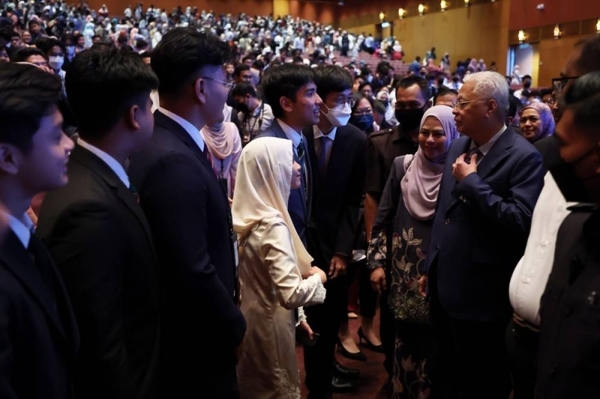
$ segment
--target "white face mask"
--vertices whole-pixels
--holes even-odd
[[[351,108],[349,104],[345,103],[342,107],[338,106],[334,108],[330,108],[327,114],[325,115],[331,124],[335,127],[346,126],[351,116]]]
[[[64,63],[64,57],[62,56],[50,56],[49,59],[49,65],[52,69],[56,70],[60,70]]]

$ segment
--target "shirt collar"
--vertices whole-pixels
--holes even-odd
[[[80,138],[76,141],[78,145],[91,152],[103,161],[117,176],[123,183],[125,187],[129,188],[130,184],[128,176],[123,167],[119,162],[115,160],[112,156],[96,147],[84,141],[84,140]]]
[[[172,112],[161,107],[158,107],[158,110],[179,124],[191,137],[196,144],[197,144],[201,151],[204,151],[204,141],[202,138],[198,129],[188,121],[176,114]]]
[[[313,129],[314,137],[315,141],[321,138],[322,137],[326,137],[334,141],[336,136],[337,128],[338,127],[333,127],[333,129],[326,135],[321,131],[317,125],[313,125]]]
[[[507,126],[503,125],[499,132],[494,135],[488,142],[478,147],[479,151],[485,156],[489,152],[493,145],[507,128]],[[471,147],[469,148],[475,148],[476,146],[475,142],[471,139]]]
[[[287,138],[291,140],[294,146],[296,149],[302,140],[302,135],[284,122],[280,119],[278,118],[277,120],[279,123]]]
[[[17,237],[26,250],[28,247],[32,232],[36,229],[35,228],[34,223],[26,213],[22,215],[20,219],[15,217],[8,213],[4,211],[0,211],[3,215],[7,216],[9,227]]]

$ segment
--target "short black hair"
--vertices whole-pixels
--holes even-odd
[[[199,78],[198,74],[204,67],[223,65],[231,59],[231,51],[228,45],[213,34],[203,32],[191,27],[178,27],[167,32],[153,51],[151,65],[159,80],[159,96],[173,96],[181,93],[185,86],[193,80]]]
[[[447,87],[445,86],[440,86],[442,87],[438,87],[436,94],[435,93],[433,104],[436,104],[438,98],[447,95],[451,94],[458,95],[458,91]]]
[[[560,111],[572,110],[574,115],[573,119],[576,126],[587,128],[598,129],[598,109],[600,109],[600,71],[593,71],[577,79],[566,91],[563,96],[560,96],[559,105]]]
[[[149,93],[158,87],[158,79],[149,66],[145,64],[137,54],[112,48],[106,49],[86,50],[73,59],[65,78],[65,84],[68,100],[78,122],[79,134],[84,140],[92,140],[102,138],[124,115],[132,105],[137,105],[146,110]]]
[[[428,81],[420,76],[416,75],[412,75],[401,79],[396,87],[396,92],[399,88],[406,89],[416,84],[420,87],[421,93],[426,102],[431,98],[431,89]]]
[[[267,103],[271,106],[274,115],[277,119],[283,116],[284,112],[280,105],[280,97],[286,97],[295,102],[297,93],[304,85],[315,81],[315,72],[309,67],[305,65],[299,65],[290,63],[275,67],[269,67],[265,73],[261,84],[261,88]]]
[[[36,66],[5,62],[0,64],[0,142],[12,144],[25,153],[32,149],[32,138],[39,128],[42,118],[49,115],[55,108],[62,95],[62,83],[60,77],[46,72]]]
[[[47,60],[47,56],[41,49],[34,47],[24,47],[17,50],[14,54],[12,62],[26,62],[29,57],[36,55],[42,56],[43,58]]]
[[[241,63],[237,63],[234,69],[233,76],[236,77],[240,76],[241,72],[246,71],[251,69],[250,67],[245,64]]]
[[[531,75],[524,75],[522,78],[522,80],[528,79],[532,80],[532,79]]]
[[[249,94],[253,97],[257,97],[257,95],[256,91],[252,85],[252,84],[245,82],[239,82],[233,89],[231,95],[234,96],[241,96],[245,97],[248,93]]]
[[[43,51],[45,53],[44,54],[48,55],[51,50],[56,46],[60,47],[63,53],[63,55],[66,51],[66,49],[63,43],[56,39],[49,37],[41,37],[36,43],[36,47]]]
[[[381,115],[385,115],[386,111],[386,107],[382,102],[378,100],[374,100],[372,104],[373,111],[376,112]]]
[[[348,71],[342,67],[333,65],[323,65],[325,66],[320,66],[314,69],[315,73],[315,83],[317,86],[317,93],[324,102],[326,96],[331,93],[340,92],[347,90],[351,90],[353,86],[353,81],[352,77]]]

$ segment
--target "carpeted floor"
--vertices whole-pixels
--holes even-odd
[[[334,398],[339,399],[345,398],[364,399],[387,399],[380,391],[385,382],[386,376],[383,366],[383,362],[384,358],[383,354],[371,351],[362,345],[361,349],[367,358],[367,362],[362,362],[350,360],[344,357],[337,351],[336,356],[339,362],[344,366],[360,370],[360,377],[357,381],[357,388],[355,392],[339,394],[334,394]],[[300,365],[301,377],[301,381],[304,382],[303,352],[301,348],[297,347],[298,364]],[[358,319],[350,320],[350,327],[356,342],[358,342],[357,330],[360,326]],[[302,398],[307,398],[307,391],[304,383],[302,386]],[[379,331],[379,317],[377,315],[375,320],[377,331]]]

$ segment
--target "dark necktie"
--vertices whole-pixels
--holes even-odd
[[[472,147],[467,153],[465,157],[465,162],[468,164],[470,164],[471,158],[474,154],[477,154],[477,160],[479,161],[482,159],[483,155],[481,151],[480,151],[478,147]]]
[[[307,172],[306,167],[306,149],[304,143],[304,139],[303,141],[302,138],[297,147],[298,162],[300,165],[302,169],[302,178],[303,186],[305,193],[305,197],[307,194],[307,183],[306,176]]]
[[[327,155],[329,151],[329,149],[332,143],[332,140],[325,136],[320,137],[321,144],[321,148],[320,150],[318,162],[319,170],[322,176],[325,176],[326,171],[327,167]]]

